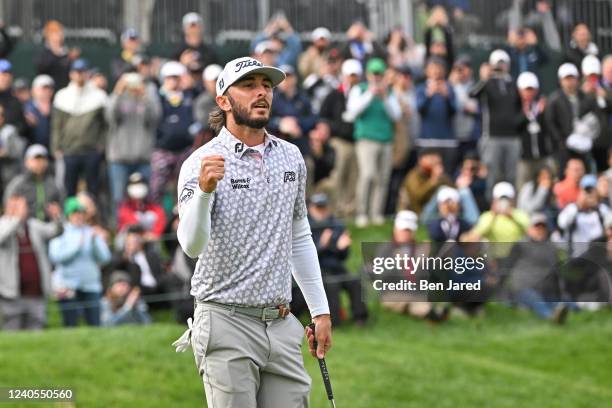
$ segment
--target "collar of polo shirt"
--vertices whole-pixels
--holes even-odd
[[[242,142],[231,133],[227,128],[223,127],[221,131],[217,137],[219,137],[223,145],[239,159],[249,150],[249,147]],[[274,136],[265,131],[265,135],[264,142],[266,152],[272,148],[277,146],[278,142]]]

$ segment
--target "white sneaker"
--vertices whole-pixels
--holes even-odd
[[[360,215],[356,217],[355,224],[358,228],[364,228],[368,226],[369,222],[368,217],[364,215]]]

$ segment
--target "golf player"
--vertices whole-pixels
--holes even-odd
[[[311,381],[304,368],[301,347],[304,326],[289,311],[292,274],[304,294],[315,326],[317,350],[313,350],[314,336],[310,328],[306,329],[311,355],[322,358],[331,346],[331,323],[316,250],[311,235],[305,200],[306,168],[298,148],[266,132],[264,128],[269,121],[274,87],[284,80],[285,72],[244,56],[227,63],[215,84],[217,109],[210,114],[210,126],[218,131],[218,136],[194,152],[182,165],[178,183],[178,204],[180,221],[177,234],[180,245],[188,256],[198,259],[192,280],[191,293],[196,301],[193,324],[174,344],[180,352],[191,343],[199,373],[203,380],[208,406],[212,408],[282,408],[307,407]]]

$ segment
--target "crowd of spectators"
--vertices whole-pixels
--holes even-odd
[[[579,254],[579,243],[612,240],[612,132],[612,55],[601,55],[586,24],[575,24],[570,42],[562,45],[548,16],[547,1],[540,1],[531,25],[509,27],[507,45],[493,50],[480,66],[460,51],[463,8],[431,7],[423,31],[413,38],[397,27],[378,40],[361,20],[354,23],[337,39],[327,27],[316,28],[305,45],[284,14],[276,14],[250,44],[250,55],[285,71],[287,78],[275,91],[268,131],[300,147],[309,172],[309,212],[335,324],[347,318],[340,307],[340,289],[349,291],[354,320],[364,322],[368,314],[360,296],[362,289],[344,267],[352,239],[343,222],[354,221],[357,228],[384,224],[389,217],[395,217],[393,242],[409,245],[422,229],[425,241],[567,242],[570,253]],[[137,30],[129,28],[121,35],[121,53],[106,67],[92,67],[78,49],[66,46],[62,23],[50,21],[43,26],[44,46],[36,62],[37,75],[30,84],[15,75],[8,53],[0,62],[0,190],[3,196],[3,214],[0,218],[0,259],[7,261],[0,275],[0,304],[5,329],[43,328],[47,298],[58,299],[65,326],[77,325],[82,314],[90,325],[151,322],[145,300],[177,292],[187,294],[193,263],[176,244],[175,182],[180,165],[193,150],[216,136],[207,119],[215,104],[215,83],[224,63],[204,37],[204,19],[193,11],[182,18],[184,39],[169,56],[149,56]],[[566,305],[540,306],[546,294],[530,292],[516,298],[542,316],[563,320]],[[540,85],[543,65],[550,61],[552,51],[562,56],[556,71],[559,87],[547,96]],[[449,310],[416,306],[416,315],[443,321]],[[189,301],[166,299],[181,317],[189,313]],[[546,254],[535,253],[533,260],[547,265]],[[514,250],[531,257],[528,244]]]

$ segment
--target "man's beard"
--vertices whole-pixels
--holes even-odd
[[[237,125],[245,126],[251,128],[258,129],[262,129],[268,124],[270,117],[263,119],[253,119],[249,117],[248,110],[244,107],[235,102],[235,100],[229,95],[227,95],[232,108],[232,113],[234,120]]]

